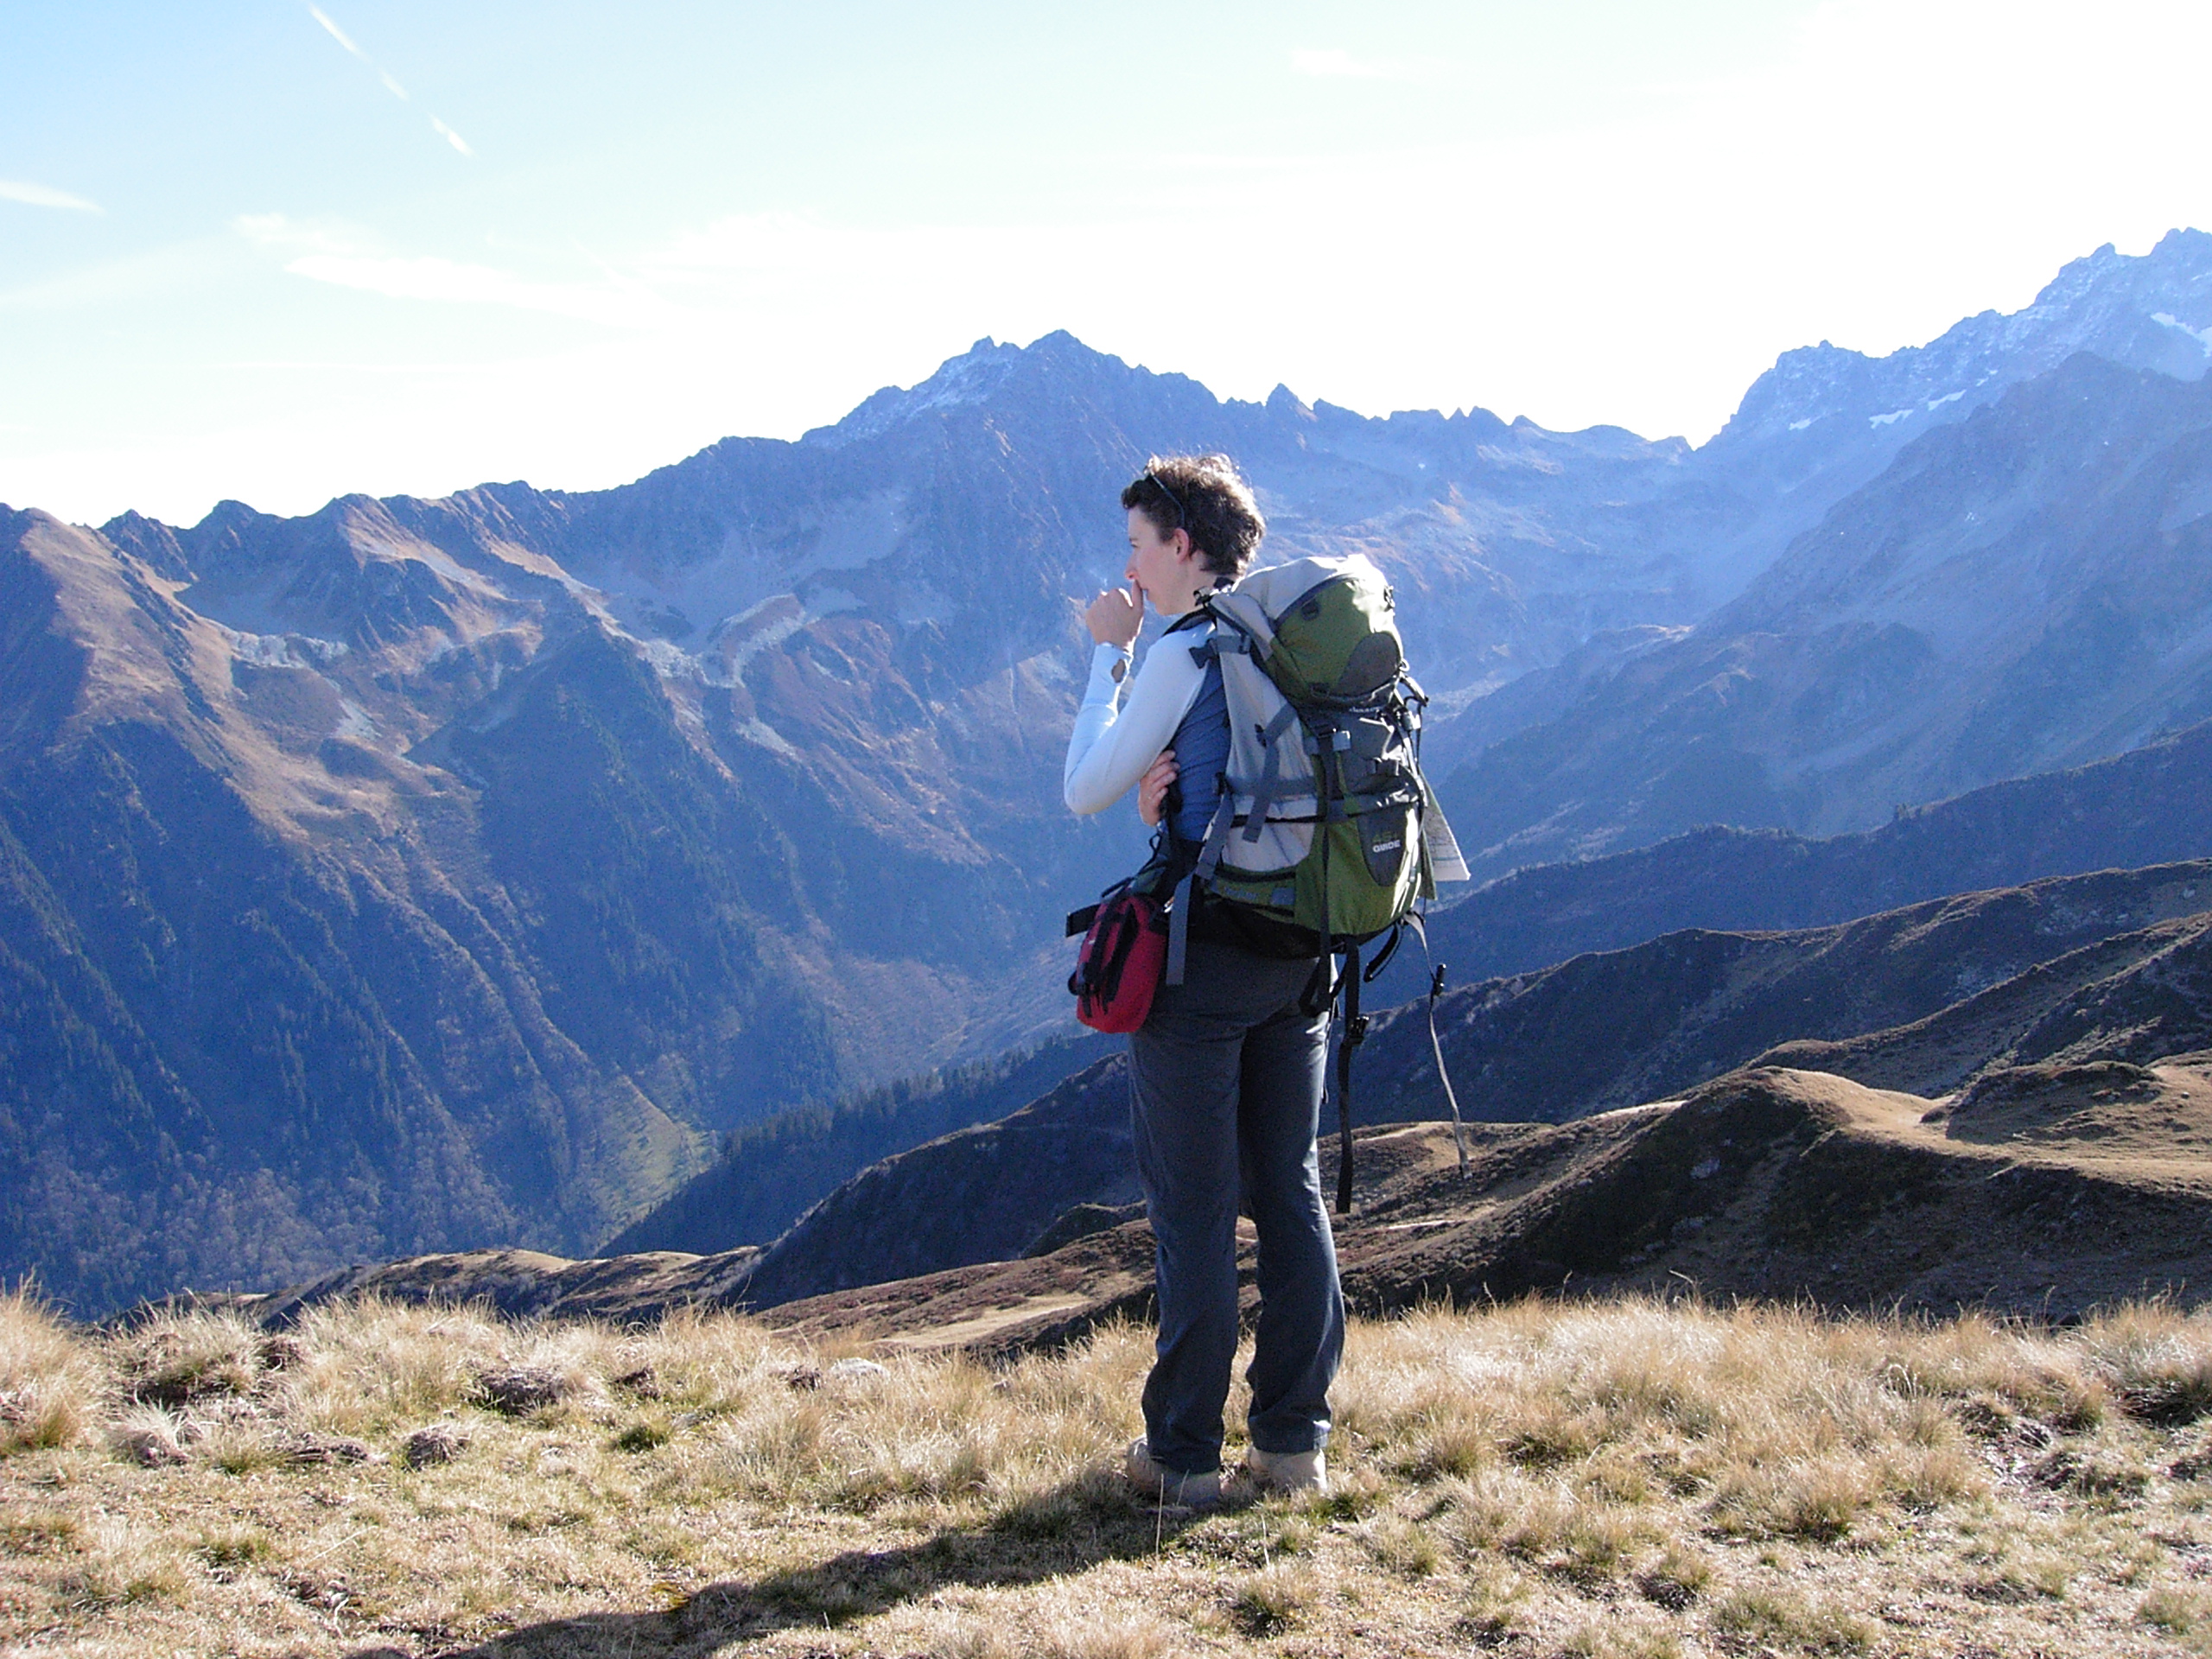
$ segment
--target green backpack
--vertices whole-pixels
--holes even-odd
[[[1192,867],[1174,889],[1164,982],[1183,982],[1188,920],[1196,890],[1236,906],[1321,959],[1309,1010],[1317,1014],[1343,997],[1346,1024],[1338,1057],[1341,1132],[1338,1209],[1349,1212],[1351,1183],[1351,1059],[1367,1027],[1359,1012],[1360,947],[1387,932],[1393,936],[1365,972],[1370,980],[1395,950],[1401,925],[1421,926],[1417,906],[1443,882],[1469,880],[1469,871],[1419,766],[1420,728],[1427,698],[1407,670],[1389,583],[1370,560],[1357,556],[1307,558],[1254,572],[1228,588],[1203,597],[1191,623],[1211,625],[1197,651],[1220,662],[1231,743],[1219,804]],[[1431,1027],[1442,973],[1433,969],[1430,998]]]
[[[1319,957],[1356,949],[1395,927],[1443,881],[1468,880],[1468,870],[1419,767],[1419,735],[1425,696],[1407,671],[1390,586],[1370,560],[1356,556],[1307,558],[1252,573],[1230,588],[1203,596],[1192,620],[1211,624],[1197,652],[1219,660],[1230,729],[1230,750],[1219,804],[1192,868],[1178,888],[1165,982],[1181,983],[1192,889],[1237,906]]]

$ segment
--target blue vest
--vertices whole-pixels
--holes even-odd
[[[1222,670],[1217,658],[1208,656],[1199,691],[1179,725],[1170,746],[1178,760],[1178,779],[1170,799],[1169,827],[1175,839],[1193,848],[1203,842],[1218,804],[1230,752],[1230,735]],[[1199,629],[1165,636],[1154,649],[1183,649],[1205,637]]]

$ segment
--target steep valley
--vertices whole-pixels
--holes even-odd
[[[2212,238],[2177,231],[2149,256],[2077,260],[2024,312],[1969,319],[1929,346],[1876,359],[1826,348],[1786,354],[1706,447],[1601,428],[1565,435],[1475,410],[1368,418],[1290,393],[1241,404],[1049,335],[1024,348],[987,342],[794,443],[733,438],[622,488],[586,494],[492,484],[437,501],[348,496],[296,520],[227,503],[190,528],[129,514],[96,530],[0,509],[0,1270],[92,1313],[178,1287],[298,1283],[346,1263],[475,1247],[582,1253],[639,1219],[749,1124],[1057,1035],[1066,1020],[1058,916],[1137,857],[1133,822],[1068,818],[1057,778],[1082,657],[1070,606],[1119,571],[1117,487],[1154,450],[1226,448],[1250,471],[1281,552],[1366,550],[1390,573],[1427,689],[1444,797],[1486,869],[1643,844],[1711,822],[1850,830],[1972,785],[2138,750],[2202,715],[2194,641],[2206,380],[2176,342],[2202,327]],[[2212,850],[2129,837],[2116,819],[2050,853],[1993,854],[1985,882]],[[1948,606],[1986,571],[2010,572],[2002,645],[1920,639],[1910,604]],[[1536,929],[1506,972],[1534,969],[1596,942]],[[1871,908],[1902,896],[1843,882],[1821,903]],[[1859,1030],[1783,1024],[1771,1039],[1856,1040]],[[1925,594],[1893,576],[1953,572]]]

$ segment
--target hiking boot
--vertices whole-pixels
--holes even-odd
[[[1129,1445],[1122,1471],[1126,1479],[1147,1497],[1193,1508],[1209,1508],[1219,1503],[1222,1486],[1218,1471],[1187,1474],[1167,1470],[1153,1459],[1145,1440],[1141,1438]]]
[[[1254,1487],[1262,1494],[1323,1494],[1327,1491],[1325,1451],[1319,1449],[1301,1452],[1272,1453],[1253,1447],[1248,1452],[1247,1474]]]

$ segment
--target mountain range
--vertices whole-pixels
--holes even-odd
[[[2212,856],[2212,722],[2202,722],[2107,760],[2001,782],[1921,806],[1898,806],[1877,829],[1820,838],[1781,830],[1709,824],[1633,850],[1523,868],[1485,884],[1427,919],[1431,957],[1449,963],[1453,983],[1543,968],[1588,951],[1616,950],[1681,930],[1790,930],[1839,922],[1936,898],[2107,868],[2136,868]],[[1380,1001],[1402,1001],[1426,988],[1419,951],[1406,950],[1383,974]]]
[[[1083,657],[1071,603],[1119,573],[1117,489],[1152,451],[1224,448],[1241,458],[1270,518],[1270,552],[1367,550],[1390,572],[1433,709],[1444,796],[1484,869],[1640,844],[1713,819],[1826,834],[1982,781],[2119,753],[2201,712],[2195,648],[2212,238],[2177,231],[2149,255],[2077,260],[2024,312],[1968,320],[1930,346],[1876,360],[1827,347],[1787,354],[1702,448],[1604,428],[1563,435],[1475,410],[1368,418],[1287,391],[1246,404],[1091,352],[1067,335],[976,348],[794,443],[733,438],[621,489],[581,494],[495,484],[435,501],[348,497],[295,520],[226,503],[190,528],[127,514],[97,530],[0,510],[0,1269],[90,1310],[180,1284],[293,1281],[338,1262],[471,1244],[588,1249],[710,1161],[719,1137],[767,1116],[1051,1035],[1065,1018],[1058,916],[1135,860],[1134,823],[1067,819],[1057,774]],[[2004,575],[1974,627],[1936,623]]]
[[[2082,353],[1958,422],[1913,441],[1879,478],[1837,504],[1741,594],[1683,636],[1658,642],[1580,689],[1557,717],[1494,743],[1445,787],[1489,868],[1649,842],[1710,819],[1828,834],[1871,827],[1894,809],[2001,779],[2113,755],[2212,714],[2212,588],[2205,575],[2212,532],[2212,381],[2182,382]]]
[[[1448,992],[1435,1007],[1436,1037],[1465,1118],[1491,1123],[1568,1122],[1685,1096],[1743,1067],[1777,1064],[1936,1100],[2012,1066],[2116,1061],[2148,1065],[2212,1045],[2212,860],[2106,872],[1932,900],[1827,927],[1769,933],[1690,930]],[[723,1299],[761,1307],[998,1261],[1126,1220],[1137,1198],[1123,1058],[1101,1059],[1001,1121],[960,1129],[869,1165],[813,1206],[766,1249],[729,1255],[730,1236],[691,1235]],[[1379,1126],[1447,1115],[1423,1004],[1410,1003],[1379,1014],[1357,1061],[1358,1122]],[[1054,1224],[1087,1209],[1086,1226]]]

